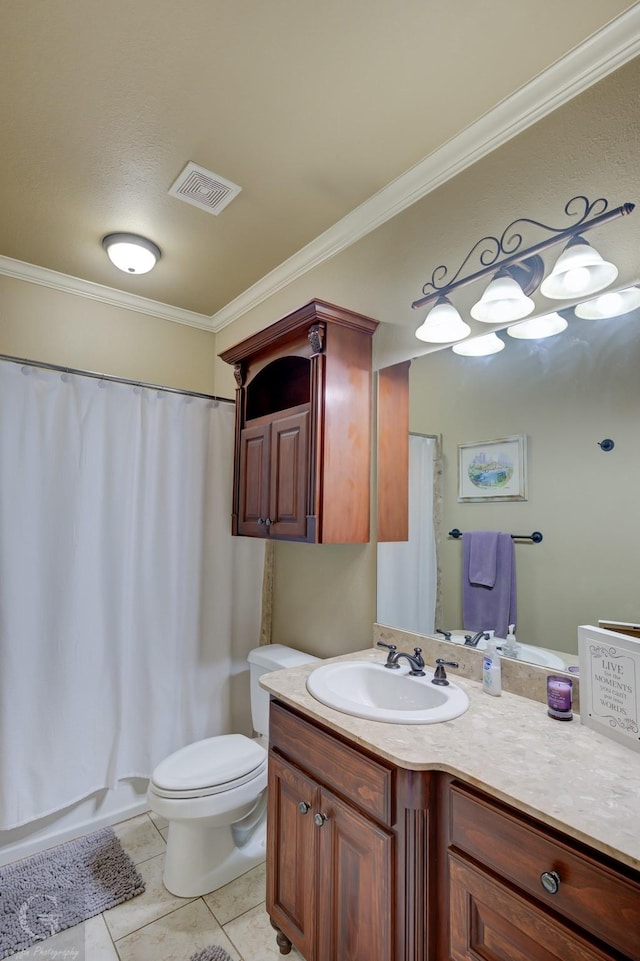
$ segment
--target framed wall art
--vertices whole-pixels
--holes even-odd
[[[459,459],[459,489],[458,502],[515,501],[527,501],[527,435],[515,435],[508,437],[494,440],[458,445]]]

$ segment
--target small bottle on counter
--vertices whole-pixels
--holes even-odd
[[[487,646],[484,652],[482,684],[484,692],[494,696],[498,696],[502,694],[500,656],[497,649],[497,643],[492,636],[487,642]]]
[[[516,658],[518,655],[519,646],[516,640],[515,633],[515,624],[511,624],[504,643],[502,646],[502,652],[507,656]]]

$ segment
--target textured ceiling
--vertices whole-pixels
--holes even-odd
[[[110,0],[66,0],[63,4],[42,0],[3,0],[0,42],[0,256],[211,317],[283,262],[634,4],[618,0],[539,0],[535,5],[496,0],[236,0],[232,4],[211,0]],[[168,196],[168,189],[189,160],[241,185],[240,195],[217,217]],[[152,274],[132,278],[115,270],[100,248],[101,236],[112,231],[132,231],[149,237],[161,247],[164,256]]]

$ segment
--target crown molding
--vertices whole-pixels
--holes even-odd
[[[110,305],[209,331],[213,330],[211,316],[164,304],[155,300],[105,286],[7,257],[0,255],[0,274]]]
[[[359,240],[476,162],[640,54],[640,3],[629,9],[432,153],[382,189],[254,284],[212,316],[212,329],[218,332],[289,284]]]
[[[386,186],[211,316],[193,312],[9,258],[0,255],[0,274],[185,325],[218,332],[308,272],[341,252],[591,86],[640,54],[640,4],[635,4],[610,23],[443,145]]]

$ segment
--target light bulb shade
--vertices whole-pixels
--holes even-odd
[[[421,341],[431,343],[448,343],[463,339],[470,333],[471,328],[462,319],[458,311],[446,297],[440,297],[425,319],[422,325],[416,330],[415,335]]]
[[[489,333],[452,346],[452,350],[457,354],[464,356],[484,356],[496,353],[504,349],[505,343],[494,333]]]
[[[554,312],[538,317],[526,320],[507,329],[507,334],[512,337],[518,339],[543,339],[560,333],[567,328],[568,322],[559,314]]]
[[[498,323],[521,319],[527,316],[535,309],[534,301],[525,294],[516,280],[504,273],[499,273],[489,284],[479,301],[473,305],[470,312],[472,317],[479,321],[487,323]]]
[[[570,240],[548,277],[543,280],[540,290],[543,295],[552,299],[570,299],[593,293],[603,289],[615,281],[619,269],[612,263],[606,262],[592,246],[579,235]]]
[[[126,273],[133,274],[143,274],[149,272],[160,258],[161,252],[157,245],[145,238],[134,234],[124,233],[112,233],[103,238],[102,245],[112,263],[119,269]]]
[[[605,319],[620,316],[640,307],[640,287],[631,287],[618,291],[605,293],[594,299],[578,305],[574,308],[575,315],[581,319]]]

